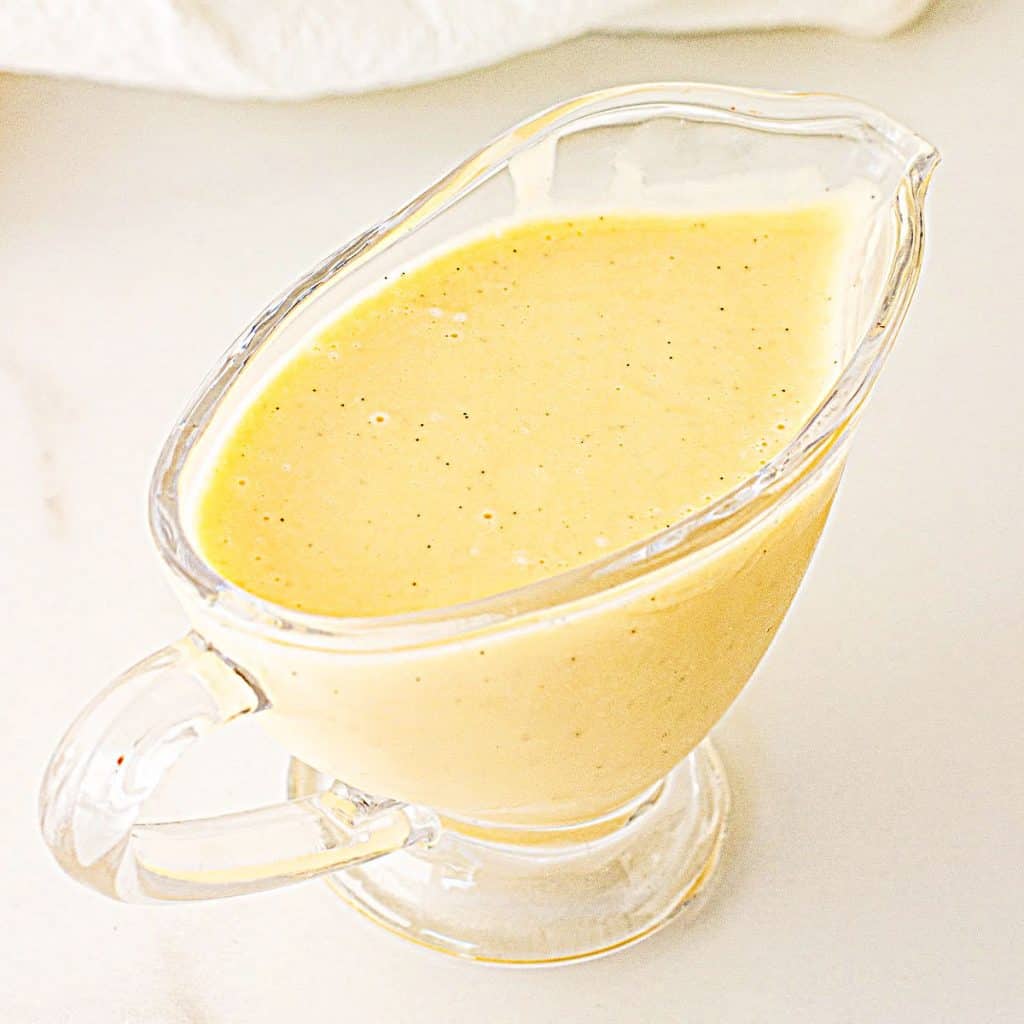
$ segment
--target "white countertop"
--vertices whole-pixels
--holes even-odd
[[[915,29],[881,42],[799,32],[695,38],[589,38],[470,75],[412,90],[295,105],[233,104],[71,83],[0,77],[0,430],[4,439],[0,559],[6,594],[0,628],[6,707],[0,718],[0,908],[0,1018],[7,1024],[192,1024],[301,1021],[460,1022],[979,1022],[1024,1020],[1024,624],[1024,446],[1021,335],[1024,131],[1019,130],[1024,14],[1015,0],[940,3]],[[716,735],[734,787],[734,818],[719,886],[701,917],[609,959],[559,970],[512,972],[467,965],[420,951],[362,923],[317,882],[264,896],[165,908],[108,903],[60,874],[37,835],[35,800],[43,764],[72,715],[114,672],[182,632],[184,622],[158,571],[145,526],[144,497],[155,452],[184,401],[224,346],[270,296],[319,257],[396,206],[502,127],[556,100],[599,86],[661,77],[845,92],[879,105],[935,142],[945,155],[931,197],[929,251],[916,305],[858,438],[831,526],[780,639]],[[279,797],[285,758],[261,736],[243,729],[187,765],[168,800],[197,778],[224,778],[199,811]]]

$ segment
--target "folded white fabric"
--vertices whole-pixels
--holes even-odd
[[[129,0],[5,0],[0,5],[0,68],[59,74],[235,97],[298,98],[403,85],[457,73],[594,30],[693,32],[790,25],[818,26],[865,35],[886,35],[914,19],[930,0],[545,0]]]

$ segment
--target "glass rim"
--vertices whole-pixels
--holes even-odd
[[[538,614],[606,593],[667,567],[683,565],[755,524],[838,456],[879,374],[905,316],[918,278],[922,258],[924,196],[940,155],[926,140],[871,106],[834,94],[772,91],[695,83],[668,82],[624,86],[589,93],[552,106],[516,124],[458,165],[405,206],[327,257],[269,304],[230,346],[171,431],[155,465],[149,492],[149,522],[160,556],[176,581],[192,588],[217,620],[275,641],[317,647],[350,645],[359,650],[418,646],[533,619]],[[217,573],[194,547],[181,517],[180,478],[190,452],[245,366],[297,307],[341,273],[444,211],[467,191],[501,172],[516,155],[546,138],[571,134],[573,125],[605,115],[604,125],[654,118],[662,113],[785,135],[855,137],[873,133],[890,146],[902,172],[892,200],[896,233],[879,302],[866,332],[856,344],[831,389],[799,431],[771,461],[720,498],[637,542],[575,567],[511,590],[461,603],[385,616],[333,616],[299,611],[247,592]]]

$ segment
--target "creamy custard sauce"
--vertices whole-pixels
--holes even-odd
[[[527,222],[460,245],[406,271],[341,316],[263,385],[226,439],[204,481],[194,528],[204,557],[224,576],[251,592],[294,609],[345,616],[376,616],[459,603],[528,584],[650,536],[733,488],[781,450],[814,409],[838,372],[833,298],[845,221],[837,206],[695,216],[611,215]],[[785,613],[822,528],[837,478],[834,474],[736,539],[600,598],[511,630],[493,629],[409,651],[333,654],[222,637],[225,650],[255,672],[272,697],[268,725],[288,748],[312,765],[371,792],[408,799],[478,820],[540,824],[581,820],[619,805],[665,774],[707,733],[747,681]]]
[[[223,575],[255,594],[297,609],[335,615],[381,615],[449,605],[517,587],[589,561],[657,532],[736,486],[778,452],[819,402],[835,371],[829,296],[839,224],[828,209],[699,218],[615,216],[529,223],[465,245],[405,274],[340,318],[265,387],[222,452],[200,508],[200,543],[207,557]]]

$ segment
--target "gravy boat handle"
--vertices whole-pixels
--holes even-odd
[[[425,810],[391,800],[379,801],[340,786],[311,796],[240,812],[181,821],[141,821],[146,801],[187,749],[213,731],[241,717],[264,712],[270,706],[256,682],[193,632],[150,656],[121,675],[84,710],[65,735],[48,766],[41,791],[40,810],[43,837],[62,868],[75,879],[118,901],[141,902],[197,900],[245,894],[279,887],[369,860],[435,837],[437,824]]]

